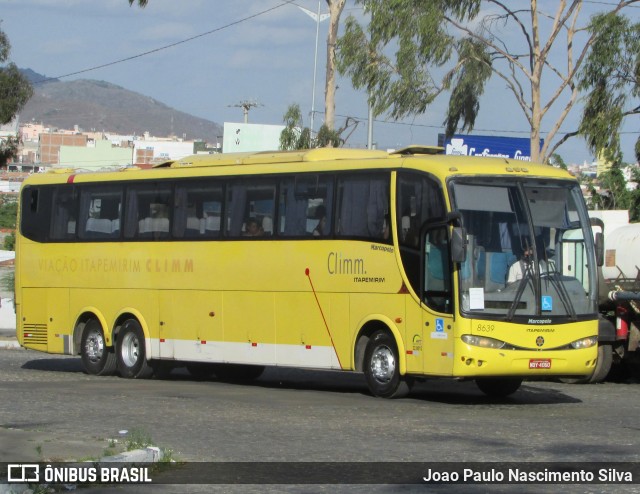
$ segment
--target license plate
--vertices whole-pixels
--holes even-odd
[[[551,359],[530,359],[529,364],[529,369],[550,369],[551,367]]]

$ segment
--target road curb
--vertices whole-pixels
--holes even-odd
[[[111,456],[104,457],[99,460],[99,462],[136,463],[153,463],[158,462],[163,459],[163,453],[160,448],[153,446],[145,447],[147,448],[134,450]]]

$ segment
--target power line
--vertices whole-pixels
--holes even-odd
[[[445,127],[442,125],[435,125],[401,122],[390,120],[373,119],[375,123],[413,127],[427,128],[441,130]],[[472,132],[478,132],[507,134],[509,133],[530,135],[530,130],[495,129],[486,129],[474,128]],[[336,117],[349,118],[361,121],[365,121],[369,118],[349,115],[336,114]],[[621,131],[617,134],[624,135],[638,135],[640,132],[636,131]],[[324,112],[318,111],[316,112],[324,115]],[[540,131],[544,134],[548,133],[548,131]],[[569,132],[561,132],[559,134],[565,134]]]
[[[286,5],[292,4],[295,0],[285,0],[280,4],[275,6],[238,20],[229,23],[225,25],[197,35],[166,45],[131,56],[85,69],[55,77],[47,78],[33,83],[34,85],[58,79],[66,78],[72,76],[92,71],[111,66],[145,56],[174,47],[194,40],[223,30],[242,23],[270,12],[280,8]]]

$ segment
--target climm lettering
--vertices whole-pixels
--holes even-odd
[[[343,257],[342,253],[338,252],[329,252],[327,259],[327,265],[328,273],[332,275],[340,274],[355,275],[361,275],[366,274],[363,258],[355,258]]]
[[[146,263],[147,272],[168,273],[193,272],[194,270],[192,259],[149,259]]]

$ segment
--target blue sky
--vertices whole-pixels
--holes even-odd
[[[212,31],[196,39],[123,62],[64,78],[70,80],[81,78],[104,80],[151,97],[179,110],[220,123],[242,121],[242,110],[234,106],[244,100],[255,100],[260,106],[252,109],[249,116],[250,123],[279,124],[289,104],[298,103],[306,116],[311,110],[313,72],[316,32],[315,22],[296,7],[281,0],[151,0],[146,8],[130,7],[127,0],[0,0],[1,27],[8,35],[12,45],[11,60],[22,68],[28,68],[51,77],[58,77],[131,57]],[[446,108],[446,98],[441,98],[423,115],[395,123],[380,116],[374,125],[374,140],[380,148],[399,147],[411,144],[436,144]],[[527,123],[498,80],[487,88],[474,134],[528,137]],[[363,92],[353,90],[348,79],[339,78],[336,100],[337,126],[348,115],[362,120],[347,144],[364,148],[367,138],[367,101]],[[327,20],[320,27],[315,109],[323,112]],[[580,163],[594,159],[580,138],[573,138],[558,151],[568,163]],[[638,134],[623,135],[625,159],[633,160],[633,144]],[[314,11],[318,9],[318,0],[296,0],[296,4]],[[342,21],[349,14],[360,15],[361,11],[349,0]],[[549,4],[550,12],[557,2],[550,0],[539,0],[539,5]],[[585,5],[585,13],[598,8],[598,2]],[[631,122],[624,131],[637,131],[637,122]],[[563,128],[571,131],[575,118]],[[316,115],[316,127],[322,120],[322,115]],[[527,8],[529,1],[515,0]],[[328,9],[322,0],[322,13]]]

